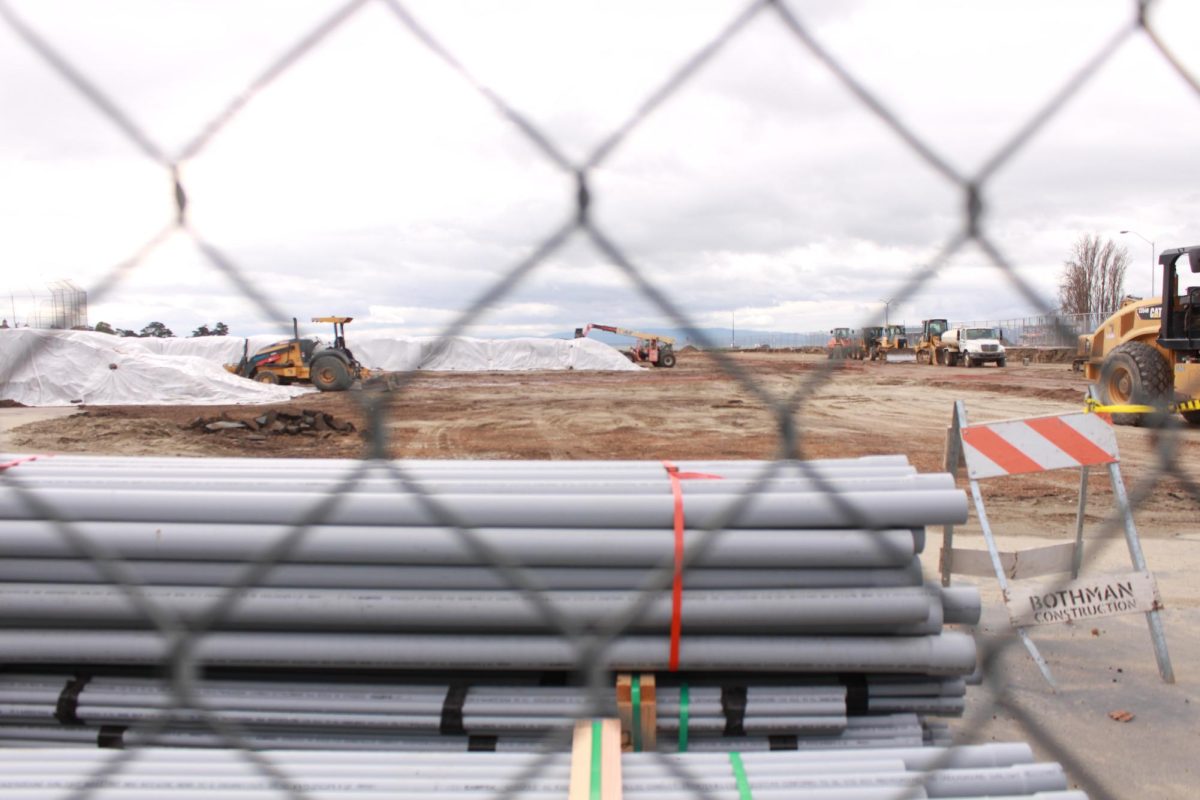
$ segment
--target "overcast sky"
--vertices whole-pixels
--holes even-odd
[[[225,253],[289,316],[353,315],[355,329],[433,334],[574,214],[575,181],[417,39],[381,3],[369,3],[251,101],[202,150],[180,166],[195,232]],[[594,220],[651,281],[685,309],[697,325],[803,331],[864,323],[962,228],[963,196],[850,94],[768,8],[626,139],[591,176]],[[1062,262],[1078,235],[1097,232],[1127,245],[1132,262],[1126,291],[1149,293],[1151,245],[1117,231],[1133,228],[1161,248],[1197,244],[1199,97],[1140,33],[1128,38],[1080,92],[985,185],[986,233],[1052,305]],[[1131,0],[1064,2],[881,2],[791,2],[787,5],[836,59],[959,174],[973,174],[1086,62],[1133,19]],[[22,317],[50,280],[68,279],[87,289],[164,227],[174,215],[170,176],[4,25],[0,23],[0,285],[4,314]],[[582,161],[686,60],[736,17],[747,2],[429,1],[403,4],[482,84],[527,118],[571,161]],[[170,0],[118,1],[0,0],[104,93],[172,159],[274,60],[342,4],[336,0]],[[469,331],[480,336],[541,335],[593,321],[652,328],[674,325],[578,234]],[[177,233],[105,297],[92,299],[89,319],[135,329],[159,319],[180,334],[223,319],[236,334],[266,331],[267,317]],[[968,247],[914,297],[890,306],[890,320],[1006,319],[1039,313],[976,248]],[[1163,0],[1152,12],[1155,28],[1193,75],[1200,75],[1200,3]]]

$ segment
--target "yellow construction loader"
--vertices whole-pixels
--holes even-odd
[[[297,320],[293,318],[293,338],[270,344],[252,354],[248,353],[248,339],[240,363],[224,365],[229,372],[260,382],[274,384],[310,383],[321,391],[345,391],[357,380],[366,379],[370,373],[355,358],[345,343],[344,327],[353,317],[313,317],[312,322],[333,323],[334,337],[332,345],[323,347],[314,339],[299,337]]]
[[[947,319],[929,319],[922,321],[922,334],[915,347],[915,359],[917,363],[932,365],[949,365],[946,350],[942,342],[942,336],[950,329]]]
[[[1178,410],[1189,423],[1200,424],[1200,246],[1164,250],[1160,255],[1163,291],[1161,297],[1126,303],[1091,334],[1080,338],[1080,354],[1088,380],[1096,384],[1101,402],[1105,405],[1147,407],[1113,414],[1113,421],[1119,424],[1145,424],[1155,416],[1150,407],[1158,411]],[[1183,276],[1183,263],[1187,264],[1192,277]]]

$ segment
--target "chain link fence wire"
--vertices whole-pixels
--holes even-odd
[[[652,116],[754,21],[768,17],[826,69],[852,98],[921,161],[960,193],[960,220],[931,261],[919,269],[893,295],[892,303],[903,303],[936,279],[950,259],[973,243],[1028,304],[1050,337],[1073,342],[1076,327],[1053,315],[1054,303],[1024,280],[989,235],[985,217],[988,185],[1131,39],[1143,37],[1199,97],[1200,85],[1153,27],[1152,0],[1132,2],[1127,20],[1053,92],[973,173],[962,173],[908,125],[844,63],[831,53],[789,3],[762,0],[746,3],[719,32],[657,83],[648,75],[646,99],[587,155],[576,162],[547,133],[466,68],[400,0],[352,0],[337,7],[272,62],[174,154],[163,147],[93,79],[7,2],[0,2],[0,20],[38,56],[45,68],[66,82],[145,156],[160,166],[173,185],[174,218],[89,289],[91,303],[103,302],[170,237],[180,233],[194,242],[200,254],[285,334],[290,317],[279,309],[251,271],[188,224],[188,188],[179,171],[183,164],[199,155],[258,96],[368,5],[382,6],[396,19],[398,33],[406,31],[476,92],[576,188],[574,202],[564,209],[566,218],[525,257],[512,264],[440,333],[440,348],[511,293],[572,238],[581,237],[621,271],[636,290],[693,341],[708,349],[724,373],[772,412],[778,436],[777,455],[684,556],[684,567],[702,557],[770,479],[791,469],[807,476],[836,501],[839,493],[805,463],[806,404],[833,373],[833,363],[823,364],[803,377],[795,391],[778,397],[701,331],[687,311],[647,279],[647,269],[592,217],[592,174]],[[383,476],[393,481],[396,491],[414,497],[439,526],[454,530],[464,546],[488,565],[537,610],[546,625],[571,643],[580,675],[586,679],[592,714],[602,713],[611,690],[602,655],[615,638],[647,610],[655,594],[671,587],[673,562],[665,562],[645,581],[639,599],[597,631],[582,630],[545,598],[539,579],[466,525],[452,505],[429,490],[400,462],[388,461],[387,423],[395,398],[408,389],[415,373],[399,374],[387,394],[358,393],[369,427],[361,460],[344,470],[333,490],[317,498],[288,534],[247,563],[236,581],[200,620],[186,624],[153,602],[125,563],[100,542],[89,538],[11,470],[0,472],[0,485],[9,487],[35,516],[47,521],[74,551],[90,559],[108,582],[121,590],[169,644],[163,670],[170,676],[172,704],[153,720],[145,738],[152,741],[182,709],[199,714],[208,727],[296,799],[308,797],[277,766],[250,746],[241,727],[224,720],[196,693],[196,682],[203,665],[196,655],[196,643],[237,608],[242,596],[299,546],[314,527],[326,521],[362,479]],[[1015,717],[1027,737],[1059,761],[1095,800],[1120,796],[1120,788],[1103,784],[1063,738],[1030,716],[1012,694],[998,659],[1019,640],[1009,632],[980,639],[980,657],[995,706],[980,705],[963,720],[964,731],[976,729],[999,708]],[[1169,425],[1157,435],[1157,466],[1130,490],[1130,501],[1136,509],[1164,476],[1175,479],[1200,506],[1200,487],[1180,465],[1178,430]],[[538,775],[553,753],[567,749],[569,733],[548,735],[539,758],[499,796],[516,797],[522,784]],[[1085,556],[1085,564],[1097,560],[1121,535],[1121,519],[1115,510]],[[96,783],[117,776],[139,751],[119,750],[89,777]],[[64,795],[72,800],[84,800],[95,792],[86,784]],[[687,770],[668,759],[661,760],[674,775],[687,780]],[[856,510],[842,501],[840,509],[855,519]],[[710,796],[698,787],[696,797]]]

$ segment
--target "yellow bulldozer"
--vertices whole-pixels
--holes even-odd
[[[243,350],[243,356],[238,364],[226,364],[224,368],[233,373],[262,383],[277,384],[310,383],[321,391],[343,391],[350,388],[355,381],[369,378],[369,371],[358,362],[345,343],[344,325],[352,321],[353,317],[312,317],[316,323],[333,323],[334,339],[331,345],[322,347],[316,339],[299,337],[297,320],[293,318],[293,339],[273,343],[262,348],[252,354],[248,353],[248,339]]]
[[[1119,424],[1145,425],[1164,411],[1178,410],[1190,424],[1200,424],[1200,277],[1185,281],[1181,261],[1187,264],[1192,275],[1200,274],[1200,246],[1164,250],[1159,257],[1163,289],[1161,297],[1126,303],[1092,333],[1081,337],[1079,354],[1088,380],[1096,385],[1101,402],[1106,405],[1142,406],[1146,408],[1113,414],[1113,421]]]

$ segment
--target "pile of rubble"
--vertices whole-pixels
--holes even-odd
[[[343,435],[356,432],[356,427],[351,421],[339,420],[330,414],[316,410],[304,409],[297,413],[272,410],[260,415],[243,419],[233,419],[226,413],[214,418],[198,417],[190,422],[186,428],[209,433],[218,433],[232,431],[245,431],[248,439],[260,440],[275,435],[299,435],[326,438],[336,434]]]

